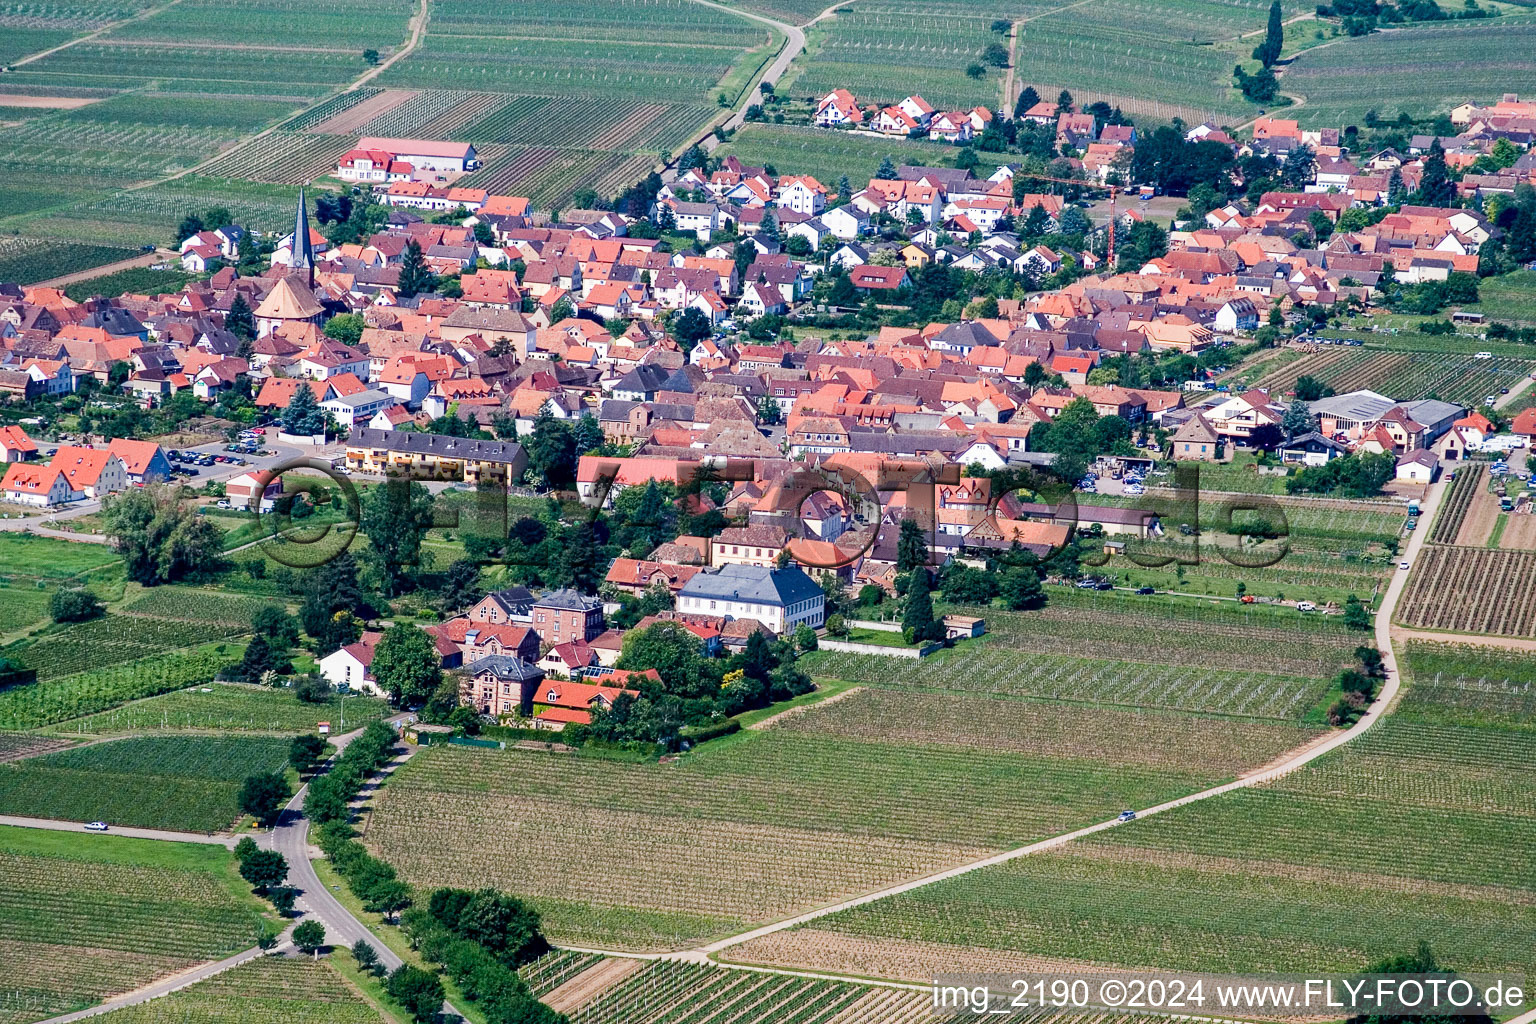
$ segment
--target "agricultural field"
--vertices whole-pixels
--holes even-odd
[[[682,1020],[707,1024],[839,1024],[974,1024],[986,1016],[967,1013],[953,1015],[934,1008],[932,994],[820,979],[792,977],[662,960],[636,966],[618,981],[573,1006],[559,1005],[575,1024],[659,1024]],[[1088,1015],[1056,1014],[1049,1018],[1065,1024],[1110,1024],[1115,1019],[1101,1014]],[[1158,1024],[1157,1018],[1142,1018],[1149,1024]]]
[[[656,865],[643,876],[609,875],[596,898],[587,878],[548,879],[532,894],[556,941],[665,949],[1063,831],[1251,770],[1317,734],[1301,720],[1320,698],[1352,638],[1289,611],[1170,603],[1149,607],[1071,595],[1042,614],[987,613],[994,637],[920,662],[821,651],[803,662],[816,678],[854,680],[867,686],[660,765],[512,750],[428,749],[399,771],[375,801],[366,841],[415,884],[436,885],[473,877],[516,891],[527,883],[512,867],[523,850],[557,858],[597,844],[618,862]],[[1212,667],[1240,647],[1251,660],[1243,670]],[[1091,661],[1080,655],[1090,633],[1109,649]],[[1158,638],[1155,657],[1137,635],[1137,625]],[[681,848],[671,838],[685,832],[694,841]],[[1136,651],[1143,660],[1110,660]]]
[[[199,963],[220,959],[250,946],[269,926],[260,915],[260,907],[236,874],[232,857],[223,847],[97,836],[0,826],[0,866],[7,883],[0,887],[0,917],[6,925],[0,944],[0,969],[6,980],[0,991],[0,1018],[10,1024],[21,1024],[76,1010]]]
[[[125,825],[207,832],[226,830],[239,816],[237,797],[240,786],[248,775],[285,769],[290,738],[206,736],[164,736],[110,741],[0,765],[0,813],[75,821],[101,820]]]
[[[1034,85],[1041,96],[1054,96],[1059,89],[1068,88],[1079,103],[1103,100],[1140,119],[1163,123],[1177,116],[1193,123],[1213,118],[1223,123],[1247,119],[1258,110],[1232,86],[1232,55],[1209,44],[1263,27],[1268,5],[1255,2],[1208,0],[1107,0],[1103,3],[1070,7],[1020,26],[1017,80]]]
[[[291,1024],[294,1020],[312,1024],[384,1024],[386,1019],[326,962],[297,957],[269,956],[255,959],[158,1000],[110,1012],[101,1019],[112,1024],[159,1024],[168,1020],[181,1024]]]
[[[218,670],[239,658],[243,646],[215,644],[184,651],[166,652],[129,662],[0,690],[0,729],[30,729],[60,723],[116,707],[121,704],[210,681]]]
[[[634,763],[515,750],[427,749],[399,771],[376,799],[366,841],[414,883],[435,886],[473,877],[534,899],[555,942],[611,942],[638,948],[669,948],[1062,831],[1244,770],[1305,739],[1307,732],[1289,723],[1231,723],[1149,713],[1093,714],[1089,709],[979,696],[953,698],[984,721],[965,735],[926,719],[935,702],[867,691],[808,709],[779,727],[749,732],[696,750],[675,764]],[[547,878],[529,893],[519,851],[559,859],[598,845],[616,862],[653,865],[646,873],[611,873],[598,889],[581,876]],[[1142,739],[1115,738],[1116,726]]]
[[[24,733],[0,733],[0,762],[16,760],[65,748],[70,745],[70,741]]]
[[[1044,10],[1051,5],[1017,0],[975,3],[949,1],[917,5],[897,0],[879,0],[873,3],[858,3],[819,24],[812,45],[796,64],[801,70],[779,91],[798,97],[819,97],[838,87],[849,88],[863,104],[892,104],[911,93],[918,93],[937,109],[964,109],[978,105],[994,107],[999,103],[1002,69],[990,68],[982,79],[971,79],[964,74],[968,65],[979,62],[984,48],[993,41],[1007,45],[1007,38],[989,28],[995,19],[1012,18],[1025,9]]]
[[[1525,382],[1536,367],[1536,360],[1499,355],[1483,360],[1475,359],[1473,353],[1411,351],[1377,347],[1369,343],[1364,347],[1327,347],[1280,367],[1260,378],[1255,385],[1277,394],[1289,394],[1299,376],[1311,375],[1341,394],[1366,388],[1404,402],[1431,397],[1475,407],[1480,406],[1485,396]]]
[[[954,157],[953,147],[920,141],[883,139],[859,134],[803,126],[751,123],[743,126],[719,152],[723,156],[734,155],[748,166],[771,166],[781,174],[800,173],[813,175],[830,188],[835,188],[840,176],[847,175],[853,188],[857,189],[875,175],[882,161],[888,157],[896,165],[948,166]]]
[[[1240,545],[1240,537],[1227,532],[1223,520],[1231,490],[1261,491],[1270,480],[1283,484],[1284,477],[1260,476],[1243,468],[1245,463],[1220,467],[1200,466],[1201,536],[1199,564],[1145,568],[1128,558],[1115,558],[1101,570],[1120,585],[1132,588],[1149,585],[1161,591],[1235,598],[1241,583],[1245,593],[1262,601],[1309,600],[1321,606],[1330,602],[1340,606],[1351,593],[1367,600],[1393,569],[1394,546],[1402,541],[1406,507],[1395,501],[1359,501],[1274,495],[1270,498],[1284,514],[1287,533],[1284,556],[1273,564],[1256,568],[1234,564],[1220,556]],[[1158,485],[1145,496],[1079,495],[1080,518],[1092,506],[1157,508],[1156,501],[1175,499],[1176,492]],[[1183,537],[1174,535],[1161,541],[1140,542],[1128,551],[1193,556],[1193,546]],[[1239,531],[1257,516],[1254,512],[1233,512],[1232,523]],[[1171,477],[1155,477],[1165,485]]]
[[[36,636],[0,648],[0,653],[18,660],[25,667],[36,670],[39,683],[46,683],[68,676],[108,667],[178,649],[231,639],[249,631],[248,617],[243,624],[207,620],[191,621],[142,615],[109,614],[98,619],[50,628]]]
[[[0,279],[25,284],[33,284],[126,259],[136,254],[134,250],[119,247],[25,237],[0,238]]]
[[[1527,325],[1536,324],[1536,271],[1524,270],[1479,281],[1479,302],[1461,308],[1471,311],[1483,312],[1489,319]]]
[[[390,714],[387,702],[372,697],[349,697],[343,706],[338,700],[316,705],[298,700],[290,691],[214,682],[206,687],[191,688],[141,700],[118,708],[54,726],[50,731],[62,734],[114,734],[151,731],[197,730],[291,734],[314,731],[317,721],[331,721],[340,733],[342,713],[349,728],[359,727]]]
[[[1384,121],[1404,112],[1418,118],[1445,113],[1469,95],[1498,94],[1509,80],[1527,79],[1536,68],[1536,18],[1520,13],[1486,20],[1426,24],[1339,41],[1303,52],[1281,77],[1281,90],[1306,97],[1306,106],[1296,112],[1305,125],[1332,126],[1362,123],[1366,113],[1373,108]]]
[[[1476,463],[1461,467],[1455,471],[1455,476],[1444,499],[1443,506],[1436,516],[1430,539],[1433,544],[1454,544],[1459,535],[1469,510],[1478,494],[1483,491],[1486,479],[1484,466]]]
[[[178,291],[184,284],[193,279],[193,275],[177,270],[162,270],[145,267],[129,269],[71,284],[64,289],[66,296],[76,301],[84,301],[95,296],[115,296],[126,294],[155,295]]]
[[[1416,646],[1410,650],[1403,713],[1390,716],[1362,737],[1272,784],[1238,791],[1093,835],[1048,853],[1022,858],[818,920],[808,927],[735,948],[730,958],[746,962],[815,964],[819,969],[922,979],[959,961],[992,970],[1025,969],[1043,959],[1145,968],[1215,971],[1346,971],[1428,941],[1442,962],[1464,970],[1524,970],[1536,935],[1536,803],[1531,799],[1536,741],[1531,730],[1530,671],[1505,654]],[[1483,721],[1482,708],[1496,709],[1494,721]]]
[[[52,211],[32,222],[35,229],[58,237],[98,239],[114,243],[136,245],[149,244],[170,245],[177,223],[187,212],[217,205],[230,209],[233,216],[243,224],[266,231],[279,229],[292,219],[297,187],[254,183],[240,180],[189,176],[169,183],[117,194],[106,198],[89,198]]]
[[[1472,548],[1430,543],[1421,550],[1397,616],[1404,625],[1463,633],[1484,633],[1517,636],[1536,636],[1536,552],[1490,548]]]
[[[1419,721],[1487,729],[1536,730],[1536,673],[1529,658],[1522,653],[1454,643],[1411,641],[1406,646],[1406,658],[1413,685],[1393,715],[1406,721]]]

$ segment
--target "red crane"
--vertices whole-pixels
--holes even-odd
[[[1119,186],[1115,185],[1104,186],[1081,180],[1060,178],[1037,174],[1019,172],[1021,177],[1029,179],[1046,181],[1085,188],[1108,188],[1110,197],[1107,245],[1107,263],[1113,268],[1115,257],[1116,201]]]

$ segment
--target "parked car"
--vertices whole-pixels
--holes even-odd
[[[1311,612],[1316,610],[1316,606],[1314,603],[1307,601],[1299,601],[1296,606],[1297,610],[1301,612]]]
[[[1402,570],[1408,570],[1410,567],[1410,563],[1406,561],[1400,562],[1399,569]]]
[[[1136,813],[1132,810],[1123,810],[1118,816],[1118,821],[1123,822],[1128,822],[1136,819]]]
[[[1150,586],[1143,586],[1136,589],[1136,594],[1141,595],[1151,595],[1156,593],[1155,587]]]
[[[1247,604],[1252,604],[1256,602],[1256,598],[1252,595],[1243,595],[1240,599],[1240,603]]]
[[[226,499],[220,499],[215,503],[217,508],[224,509],[230,508],[230,502]]]
[[[93,821],[84,825],[85,830],[104,832],[109,830],[109,825],[102,821]]]

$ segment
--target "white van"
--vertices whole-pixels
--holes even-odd
[[[1316,606],[1314,603],[1307,601],[1302,601],[1297,603],[1296,607],[1299,612],[1311,612],[1316,610]]]

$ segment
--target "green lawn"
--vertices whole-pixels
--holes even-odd
[[[0,532],[0,575],[52,580],[73,577],[100,567],[120,562],[120,558],[108,547],[101,544],[83,543],[40,537],[26,533]]]
[[[110,741],[0,766],[0,813],[77,821],[102,820],[119,824],[193,831],[218,831],[229,827],[239,815],[237,794],[246,776],[285,769],[289,744],[287,738],[187,736],[164,736]]]

